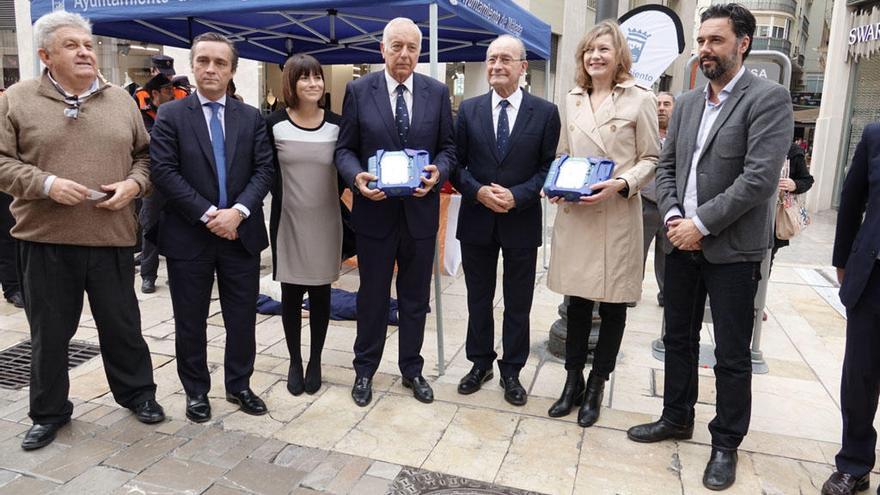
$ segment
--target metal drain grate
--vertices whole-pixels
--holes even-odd
[[[27,340],[0,352],[0,388],[17,390],[29,385],[32,348],[31,341]],[[90,359],[100,354],[100,347],[90,343],[71,341],[68,348],[69,370],[84,363]]]

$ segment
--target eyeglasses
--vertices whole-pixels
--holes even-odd
[[[487,65],[495,65],[498,61],[504,66],[508,66],[516,62],[520,62],[526,59],[516,59],[509,57],[504,56],[502,57],[492,57],[488,57],[486,60]]]

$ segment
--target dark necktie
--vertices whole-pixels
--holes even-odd
[[[396,124],[397,130],[401,143],[405,148],[407,139],[410,124],[408,112],[404,96],[404,92],[406,88],[403,84],[399,84],[396,89],[397,94],[396,103]]]
[[[507,108],[510,104],[508,100],[500,100],[500,110],[498,118],[498,122],[496,138],[497,149],[500,155],[504,155],[505,151],[506,151],[509,139],[509,121],[507,113]]]
[[[222,124],[219,117],[219,113],[222,106],[219,102],[209,102],[205,104],[210,108],[212,112],[210,120],[211,139],[218,180],[219,191],[218,208],[223,209],[227,207],[226,173],[225,139]]]

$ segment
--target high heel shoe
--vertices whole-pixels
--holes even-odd
[[[569,370],[566,381],[561,396],[551,407],[548,411],[549,417],[562,417],[569,414],[574,405],[580,405],[584,399],[585,389],[585,383],[582,370]]]
[[[601,406],[604,393],[605,378],[595,374],[591,371],[588,377],[584,401],[578,413],[578,424],[583,427],[587,427],[591,426],[599,419]]]

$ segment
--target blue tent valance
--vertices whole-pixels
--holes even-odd
[[[441,62],[483,60],[488,43],[500,34],[511,34],[523,40],[530,59],[549,59],[551,27],[509,0],[335,0],[33,0],[31,6],[33,20],[57,8],[81,14],[93,22],[95,34],[177,47],[189,47],[191,39],[204,32],[215,31],[225,34],[234,41],[242,57],[268,62],[281,63],[292,53],[309,53],[325,64],[382,63],[379,45],[384,25],[393,17],[409,17],[423,29],[422,61],[427,61],[429,4],[438,4],[438,57]]]

